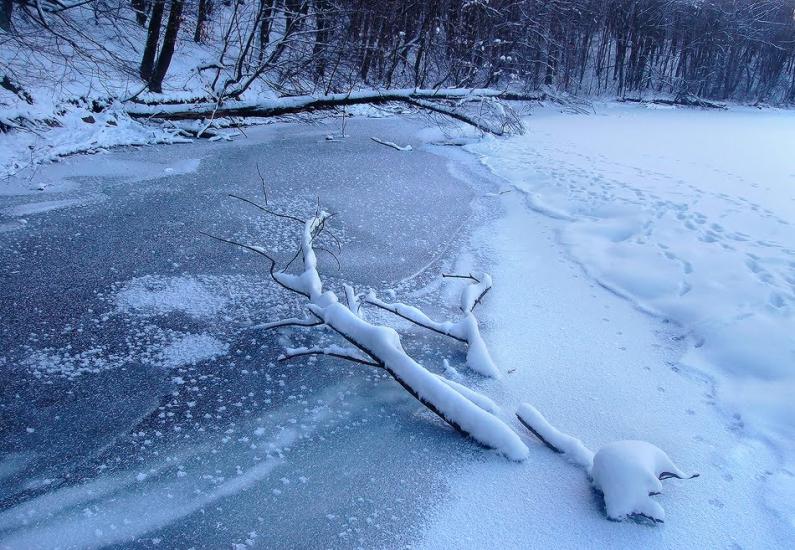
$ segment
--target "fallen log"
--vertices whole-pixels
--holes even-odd
[[[682,96],[671,99],[661,98],[641,99],[643,98],[621,98],[617,101],[622,102],[645,104],[652,104],[672,106],[680,106],[695,107],[724,110],[728,108],[725,104],[708,100],[693,96]]]
[[[430,89],[400,89],[377,91],[361,91],[337,94],[292,96],[256,101],[240,101],[223,103],[213,102],[186,104],[150,104],[128,103],[125,108],[129,115],[136,118],[156,118],[166,120],[198,120],[208,118],[214,119],[229,117],[272,117],[363,104],[381,104],[393,102],[400,102],[448,116],[474,126],[484,132],[500,135],[504,133],[505,124],[496,123],[455,108],[455,104],[482,100],[519,101],[541,101],[552,98],[547,93],[528,94],[490,89],[465,89],[449,88],[436,90]],[[452,106],[441,102],[455,102]]]

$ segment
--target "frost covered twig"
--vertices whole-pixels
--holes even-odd
[[[378,299],[374,292],[369,293],[365,301],[369,304],[381,308],[417,325],[442,335],[448,336],[467,345],[467,356],[466,363],[469,368],[485,376],[499,378],[499,372],[490,355],[487,347],[480,333],[479,324],[473,312],[475,307],[492,286],[492,280],[489,274],[484,273],[476,277],[470,274],[466,276],[450,275],[444,276],[469,279],[473,282],[462,290],[460,309],[465,315],[456,322],[446,321],[441,322],[433,320],[418,308],[401,303],[388,303]]]
[[[307,318],[290,318],[282,320],[254,325],[247,328],[250,330],[269,330],[277,328],[292,327],[314,327],[322,325],[323,323],[314,317],[309,317]]]
[[[278,357],[278,361],[283,361],[313,355],[324,355],[346,360],[356,363],[374,367],[380,367],[379,364],[362,356],[356,349],[333,345],[325,347],[314,347],[290,348],[286,349],[284,353]]]
[[[318,270],[315,240],[321,234],[332,215],[318,208],[314,216],[305,222],[300,248],[303,270],[297,274],[275,269],[275,260],[261,247],[239,243],[218,237],[214,238],[258,253],[270,261],[270,277],[282,287],[307,299],[307,308],[310,314],[345,340],[354,348],[320,347],[288,350],[284,358],[300,355],[317,354],[329,355],[382,368],[411,395],[456,430],[484,446],[496,450],[511,460],[523,460],[529,451],[516,433],[492,412],[497,407],[490,400],[468,388],[433,374],[409,356],[403,348],[398,333],[390,327],[372,324],[359,316],[358,300],[352,288],[346,291],[348,306],[341,303],[333,291],[324,290]]]
[[[553,451],[565,456],[585,470],[595,488],[603,494],[608,519],[619,521],[633,517],[642,517],[661,524],[665,518],[663,507],[649,497],[662,493],[661,481],[668,478],[687,479],[696,478],[698,474],[688,475],[679,470],[665,452],[648,442],[631,440],[613,442],[602,447],[595,453],[589,449],[578,439],[557,430],[533,407],[525,402],[517,411],[517,416],[521,423]]]

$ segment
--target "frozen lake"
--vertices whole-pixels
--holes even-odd
[[[595,115],[571,115],[544,108],[528,120],[529,134],[456,148],[430,145],[440,134],[413,120],[350,120],[345,141],[325,140],[338,126],[275,125],[247,131],[249,138],[228,144],[207,143],[118,151],[47,166],[31,178],[0,185],[0,373],[0,548],[179,547],[394,548],[669,547],[783,547],[795,534],[791,398],[793,353],[795,166],[795,118],[789,112],[737,110],[717,112],[599,106]],[[401,332],[408,351],[436,371],[446,358],[472,384],[503,406],[503,415],[530,446],[530,459],[518,465],[465,441],[378,372],[323,359],[275,363],[283,346],[310,341],[300,332],[264,333],[249,326],[296,313],[297,302],[274,287],[257,257],[199,236],[199,230],[257,243],[289,258],[298,230],[227,196],[228,192],[261,200],[258,167],[275,210],[313,212],[317,200],[337,214],[333,227],[343,244],[339,267],[329,255],[320,253],[321,269],[332,288],[344,281],[422,306],[437,315],[454,312],[456,293],[437,277],[444,271],[490,270],[495,284],[478,313],[503,380],[485,380],[464,369],[462,348],[384,316]],[[644,439],[659,446],[698,480],[666,482],[659,498],[667,513],[664,526],[609,522],[584,473],[540,444],[513,419],[513,411],[525,400],[593,448],[620,439]],[[373,142],[372,136],[414,148],[406,153]]]
[[[444,158],[418,150],[406,154],[373,142],[371,136],[418,145],[416,122],[365,119],[350,121],[344,142],[324,139],[336,126],[283,125],[249,130],[250,139],[224,145],[201,143],[71,158],[5,190],[24,194],[3,197],[0,300],[2,367],[0,438],[0,546],[12,548],[93,547],[115,545],[219,548],[254,540],[260,546],[311,547],[384,544],[415,535],[409,528],[423,512],[419,501],[439,499],[439,453],[479,453],[404,397],[402,389],[374,374],[331,361],[274,363],[289,337],[248,330],[249,325],[288,315],[296,302],[268,281],[264,264],[256,257],[201,236],[199,230],[260,243],[286,256],[293,252],[297,230],[226,195],[230,192],[262,201],[257,163],[274,209],[303,214],[314,211],[316,200],[335,213],[334,227],[344,247],[339,272],[332,257],[321,258],[321,269],[332,277],[381,290],[396,287],[413,290],[425,282],[414,275],[431,264],[436,272],[469,215],[473,191],[452,176]]]

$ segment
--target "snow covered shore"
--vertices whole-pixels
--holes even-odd
[[[669,513],[665,526],[657,531],[631,524],[617,526],[603,521],[601,503],[579,471],[539,444],[531,448],[530,468],[468,465],[452,476],[453,505],[440,507],[425,534],[425,545],[507,546],[560,546],[725,547],[761,547],[782,544],[793,536],[795,495],[792,394],[795,387],[795,230],[791,224],[795,213],[795,115],[789,112],[734,109],[727,113],[609,106],[598,107],[596,115],[569,115],[543,109],[528,120],[528,134],[508,139],[491,139],[468,147],[495,174],[506,193],[495,197],[508,214],[475,234],[474,246],[493,259],[495,290],[484,310],[484,331],[498,365],[516,368],[495,399],[507,408],[530,400],[556,425],[593,446],[624,438],[641,438],[662,446],[680,465],[702,471],[699,481],[669,481],[659,499]],[[500,514],[479,514],[482,509],[500,509]]]

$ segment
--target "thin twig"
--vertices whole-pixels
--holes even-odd
[[[254,206],[262,211],[275,216],[278,217],[291,220],[301,224],[305,224],[306,222],[294,216],[273,211],[260,205],[249,199],[230,193],[228,196],[242,201]]]
[[[329,350],[318,348],[313,348],[303,351],[294,353],[290,352],[287,352],[278,358],[277,361],[286,361],[301,357],[315,355],[324,355],[350,361],[355,363],[378,368],[384,368],[380,364],[339,352],[334,352]]]
[[[268,206],[268,199],[265,180],[260,171],[259,164],[257,161],[256,166],[257,174],[258,174],[261,184],[263,194],[266,206],[267,204]]]

